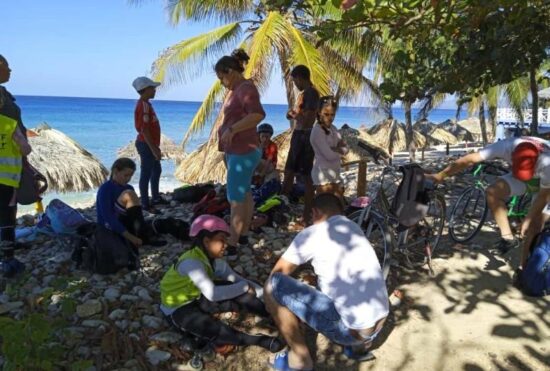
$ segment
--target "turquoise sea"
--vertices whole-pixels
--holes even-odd
[[[22,110],[24,123],[30,129],[44,122],[71,137],[92,153],[108,168],[116,158],[118,150],[134,140],[136,135],[133,122],[133,114],[136,101],[131,99],[115,99],[31,96],[15,96]],[[176,143],[180,143],[200,103],[154,100],[153,104],[161,123],[162,132],[172,138]],[[384,118],[383,112],[373,108],[357,107],[340,107],[335,121],[338,128],[345,123],[356,128],[362,125],[371,126]],[[271,123],[278,134],[288,128],[288,122],[285,118],[287,105],[264,104],[267,116],[265,121]],[[45,204],[53,197],[59,197],[75,206],[88,204],[94,200],[95,192],[66,194],[62,195],[47,194]],[[178,186],[179,182],[173,177],[174,164],[168,161],[163,161],[163,172],[161,182],[161,190],[168,191]],[[438,123],[454,117],[456,111],[448,109],[435,109],[429,116],[430,121]],[[186,146],[186,151],[191,151],[207,139],[211,127],[207,127],[204,132],[197,135]],[[404,122],[404,111],[396,107],[393,117]],[[132,183],[136,185],[140,174],[135,174]]]

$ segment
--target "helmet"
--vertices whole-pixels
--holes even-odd
[[[257,129],[258,134],[263,133],[268,133],[269,135],[273,135],[274,131],[273,127],[269,124],[268,123],[264,123],[264,124],[259,125]]]
[[[230,233],[229,227],[225,221],[219,217],[213,215],[209,215],[205,214],[200,216],[195,219],[191,225],[190,229],[189,236],[195,237],[203,230],[211,232],[224,232],[228,234]]]
[[[529,181],[534,175],[539,154],[540,149],[538,145],[528,140],[517,145],[512,152],[512,173],[515,178],[522,181]]]

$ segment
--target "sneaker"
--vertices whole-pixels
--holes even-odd
[[[511,249],[519,247],[519,240],[515,239],[509,240],[503,239],[501,238],[494,246],[500,253],[502,255],[506,254]]]
[[[350,359],[361,362],[366,361],[371,361],[375,359],[376,358],[373,353],[368,350],[362,351],[356,351],[350,346],[345,346],[344,348],[343,346],[344,354],[344,355]]]
[[[225,256],[227,260],[231,261],[236,260],[238,256],[237,253],[237,247],[235,246],[228,245],[225,252]]]

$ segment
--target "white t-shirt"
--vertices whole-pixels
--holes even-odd
[[[507,161],[510,165],[512,161],[512,153],[516,146],[523,142],[532,141],[536,141],[544,144],[544,149],[539,155],[536,166],[534,178],[540,178],[540,186],[543,188],[550,188],[550,143],[543,139],[534,137],[520,137],[518,138],[512,138],[499,141],[492,144],[480,150],[479,153],[483,161],[493,160],[498,158]]]
[[[336,308],[346,326],[352,329],[358,330],[367,329],[373,327],[377,321],[387,316],[389,309],[387,290],[380,266],[375,253],[359,226],[344,216],[338,215],[332,217],[325,221],[307,228],[298,234],[281,258],[297,266],[310,260],[319,279],[319,285],[322,292],[333,300]]]

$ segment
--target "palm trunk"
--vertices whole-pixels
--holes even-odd
[[[488,106],[489,119],[489,123],[491,131],[491,133],[490,138],[493,142],[496,135],[496,130],[497,122],[496,124],[497,110],[497,106],[490,104]]]
[[[482,101],[480,105],[479,112],[479,118],[481,130],[483,145],[485,145],[488,143],[487,130],[485,116],[485,102]]]
[[[532,119],[530,129],[531,135],[538,135],[538,85],[536,79],[536,69],[532,68],[530,72],[530,86],[532,101]]]
[[[455,120],[458,124],[459,118],[460,120],[460,115],[462,107],[462,103],[457,103],[457,107],[455,115]]]
[[[407,148],[409,151],[411,161],[415,161],[415,151],[416,149],[414,145],[413,134],[412,120],[412,116],[411,107],[412,105],[410,101],[404,101],[405,113],[405,118],[406,124],[405,122],[406,142]]]

